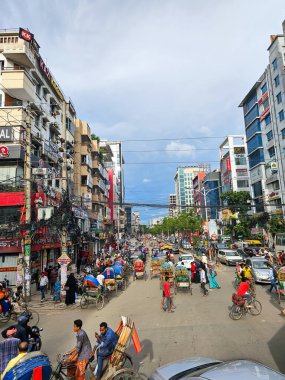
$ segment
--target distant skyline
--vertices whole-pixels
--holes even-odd
[[[0,6],[0,28],[28,28],[34,35],[41,48],[40,52],[66,95],[71,98],[76,108],[78,117],[88,121],[93,133],[103,138],[124,141],[126,201],[131,202],[168,204],[168,194],[174,192],[174,178],[176,167],[210,161],[212,170],[219,167],[219,146],[226,135],[244,133],[242,110],[237,106],[256,80],[262,73],[268,61],[268,48],[271,34],[281,34],[285,11],[285,0],[264,1],[229,0],[195,0],[139,0],[99,0],[30,0],[24,3],[17,0],[2,0]],[[167,209],[144,208],[138,208],[142,222],[167,214]],[[135,141],[133,140],[167,139],[169,140]]]

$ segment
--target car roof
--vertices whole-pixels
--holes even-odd
[[[223,363],[218,360],[208,358],[204,357],[194,357],[185,359],[174,362],[169,363],[158,368],[150,375],[149,380],[167,380],[172,378],[179,374],[181,374],[186,371],[200,366],[209,365],[217,363]]]
[[[208,371],[206,370],[200,377],[201,379],[214,380],[238,380],[242,379],[251,380],[261,379],[280,380],[284,380],[285,376],[257,362],[245,360],[237,360],[218,365]],[[182,379],[191,379],[190,375],[189,377],[185,377]]]
[[[252,258],[248,258],[245,260],[256,261],[267,261],[269,260],[265,259],[265,257],[250,257]]]
[[[226,252],[237,252],[237,250],[235,249],[221,249],[221,251]]]

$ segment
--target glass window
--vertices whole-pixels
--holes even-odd
[[[282,101],[282,94],[283,93],[279,92],[276,97],[277,98],[277,102],[279,105]]]
[[[285,148],[283,148],[283,155],[285,158]]]
[[[285,139],[285,128],[281,130],[282,139]]]
[[[250,139],[256,132],[260,132],[261,130],[260,123],[259,119],[255,120],[246,130],[246,135],[247,139]]]
[[[256,92],[253,97],[245,104],[243,108],[244,112],[245,115],[253,106],[257,101],[257,97]]]
[[[273,70],[276,70],[278,65],[277,64],[277,59],[275,58],[272,63]]]
[[[265,122],[266,126],[270,124],[271,122],[271,116],[269,113],[265,118]]]
[[[278,87],[280,84],[280,79],[279,74],[274,78],[275,86],[276,87]]]
[[[238,157],[236,158],[235,159],[235,163],[237,166],[240,165],[246,165],[246,157]]]
[[[279,113],[279,118],[280,122],[284,120],[285,116],[284,115],[284,110],[281,110]]]
[[[270,142],[273,138],[273,134],[272,130],[270,131],[266,134],[268,142],[269,140]]]
[[[268,153],[270,158],[276,157],[275,156],[275,147],[270,147],[272,148],[268,149]]]
[[[237,180],[237,186],[240,188],[245,188],[249,186],[249,181],[247,180]]]
[[[254,106],[251,110],[245,117],[245,122],[246,128],[251,122],[255,121],[253,120],[259,116],[259,112],[257,104],[256,106]]]
[[[267,83],[265,83],[261,88],[262,96],[267,90]]]

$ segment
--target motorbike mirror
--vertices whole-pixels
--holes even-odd
[[[39,331],[43,331],[43,328],[39,328]]]

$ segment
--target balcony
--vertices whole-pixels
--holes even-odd
[[[35,53],[30,44],[22,39],[21,39],[16,36],[10,36],[8,35],[0,38],[0,50],[6,58],[21,65],[23,65],[31,68],[36,65],[36,60]]]
[[[17,69],[13,68],[5,68],[2,72],[2,84],[4,88],[8,90],[9,94],[14,97],[26,101],[33,101],[35,96],[35,86],[34,82],[32,78],[25,69],[21,68]]]

